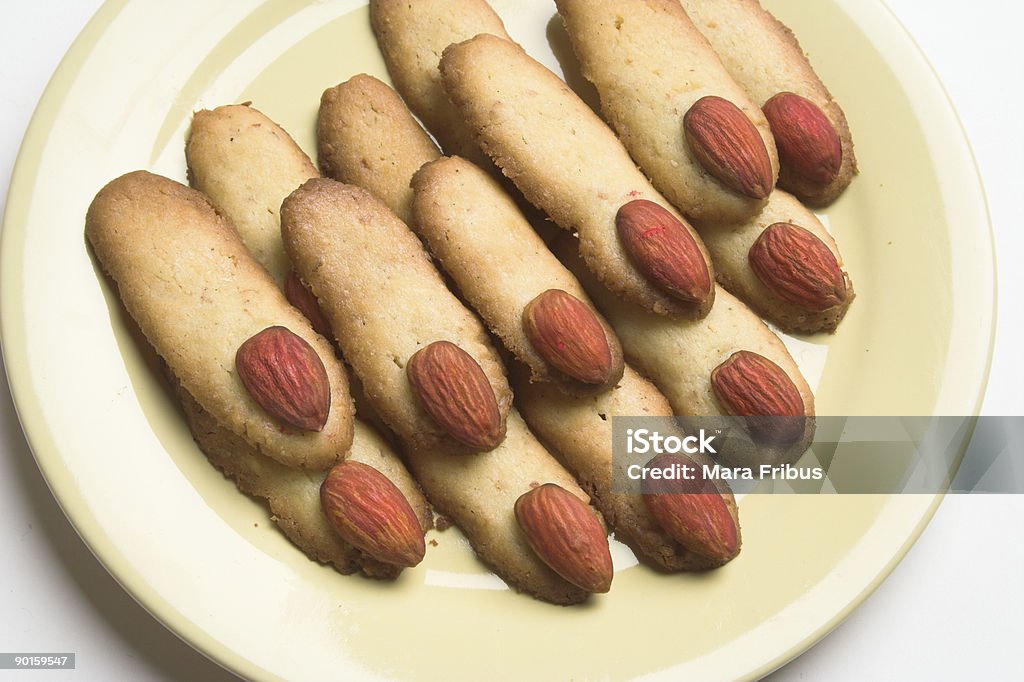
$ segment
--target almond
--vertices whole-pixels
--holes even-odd
[[[722,563],[729,561],[737,555],[739,550],[739,534],[737,524],[725,500],[712,481],[704,477],[703,468],[682,455],[665,453],[657,456],[645,465],[644,470],[682,471],[682,466],[695,473],[695,478],[649,478],[646,474],[643,480],[643,500],[654,519],[667,534],[688,550]]]
[[[711,382],[714,394],[729,415],[748,418],[744,422],[755,439],[772,443],[792,443],[800,438],[805,428],[805,407],[797,387],[783,369],[766,357],[750,351],[738,351],[711,372]]]
[[[307,431],[320,431],[326,423],[331,405],[331,393],[329,380],[325,367],[316,352],[304,339],[282,326],[272,326],[247,339],[237,350],[235,360],[236,369],[242,382],[255,401],[271,416],[290,426]]]
[[[474,358],[456,345],[447,341],[437,341],[416,352],[408,361],[407,375],[426,412],[453,438],[475,449],[484,451],[493,449],[504,440],[505,428],[492,387],[484,372]]]
[[[613,569],[606,532],[597,514],[585,502],[556,484],[548,483],[534,488],[520,496],[515,504],[515,515],[529,545],[542,561],[567,581],[591,593],[604,593],[609,591],[613,575]]]
[[[747,255],[752,270],[764,286],[780,298],[809,312],[820,312],[845,303],[849,294],[846,279],[833,253],[822,240],[808,230],[790,223],[775,223],[766,228],[757,239]]]
[[[713,291],[711,270],[691,230],[674,215],[661,205],[645,199],[636,199],[625,204],[617,211],[616,224],[620,239],[631,260],[641,273],[662,290],[683,301],[699,304],[707,302]]]
[[[774,185],[774,174],[770,157],[764,142],[758,130],[741,109],[731,102],[718,96],[705,96],[694,103],[684,116],[683,125],[685,138],[691,151],[701,165],[708,173],[730,189],[753,199],[764,199],[769,195]]]
[[[796,178],[819,188],[823,188],[832,183],[840,171],[843,155],[840,138],[831,122],[817,105],[803,97],[791,92],[782,92],[775,95],[765,103],[762,109],[768,121],[778,149],[780,165]]]
[[[341,537],[355,547],[381,562],[406,567],[418,565],[425,555],[425,544],[422,529],[414,511],[401,491],[384,475],[372,467],[350,459],[336,465],[329,471],[320,488],[321,506],[328,520]]]
[[[287,300],[307,318],[316,332],[328,339],[332,338],[331,329],[323,314],[315,297],[308,287],[303,283],[294,270],[289,270],[284,283],[284,293]]]
[[[539,294],[523,309],[523,323],[526,334],[535,350],[555,369],[571,378],[584,383],[600,385],[609,381],[612,369],[612,357],[605,330],[590,307],[572,295],[562,290],[552,289]]]

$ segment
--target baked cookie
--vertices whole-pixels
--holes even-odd
[[[110,275],[128,312],[183,386],[221,426],[237,434],[258,451],[288,466],[322,470],[337,462],[352,445],[353,409],[346,376],[329,343],[314,331],[305,317],[288,303],[268,272],[251,256],[231,224],[201,193],[168,179],[140,170],[113,180],[99,192],[88,209],[85,233],[104,270]],[[271,327],[283,327],[301,340],[323,365],[329,387],[326,420],[319,431],[296,428],[267,411],[243,382],[235,363],[241,345]]]
[[[438,341],[448,341],[469,355],[481,369],[491,390],[503,423],[513,401],[503,365],[480,321],[450,292],[417,237],[369,192],[324,178],[308,181],[286,200],[282,212],[285,247],[295,267],[319,299],[344,355],[360,378],[366,394],[388,426],[402,441],[419,447],[458,446],[453,434],[428,412],[407,374],[406,366],[417,352]],[[379,404],[386,401],[388,410],[379,409]],[[346,315],[337,311],[343,302]]]
[[[280,228],[280,206],[286,196],[306,180],[319,175],[311,160],[284,129],[249,104],[224,106],[195,112],[185,149],[190,184],[205,194],[221,213],[229,218],[252,255],[267,269],[283,289],[287,299],[309,319],[316,331],[328,339],[332,337],[315,300],[292,270],[281,243]]]
[[[409,183],[412,176],[422,165],[439,157],[441,152],[412,116],[399,96],[388,86],[372,76],[361,74],[325,91],[321,98],[317,127],[319,164],[324,174],[338,181],[363,187],[378,197],[405,223],[412,225],[411,205],[413,193]]]
[[[816,216],[791,195],[781,190],[772,192],[766,207],[746,222],[721,224],[699,223],[699,230],[716,265],[717,278],[724,288],[748,304],[753,310],[785,332],[806,333],[833,332],[845,315],[855,295],[850,277],[843,269],[843,261],[835,241]]]
[[[738,221],[749,218],[763,206],[778,176],[778,159],[771,130],[761,110],[734,81],[704,37],[689,20],[677,0],[555,0],[585,77],[594,84],[600,96],[602,111],[626,147],[655,185],[676,207],[693,220]]]
[[[488,33],[510,40],[502,21],[485,0],[370,0],[371,23],[393,83],[408,106],[439,141],[446,154],[462,156],[484,167],[488,163],[458,111],[450,103],[441,84],[438,65],[442,52],[448,45],[465,40],[482,33]]]
[[[284,130],[261,112],[248,105],[228,105],[194,113],[185,149],[190,185],[205,194],[213,204],[229,217],[249,251],[271,274],[279,285],[283,284],[290,266],[280,243],[280,204],[288,194],[308,179],[319,175],[310,159]]]
[[[791,192],[808,204],[815,207],[829,205],[844,191],[858,170],[851,133],[844,112],[817,75],[793,33],[759,4],[758,0],[682,0],[682,5],[695,25],[706,37],[735,81],[743,87],[754,102],[765,110],[777,142],[781,164],[779,186]]]
[[[478,312],[491,330],[518,359],[530,367],[533,381],[555,382],[560,389],[574,394],[600,393],[617,384],[623,373],[622,349],[610,326],[596,313],[579,283],[551,253],[512,200],[492,176],[460,157],[443,157],[421,168],[411,180],[415,195],[413,206],[414,224],[435,258],[456,284],[462,296]]]
[[[408,462],[413,473],[437,511],[453,521],[463,532],[482,561],[515,589],[555,604],[572,604],[586,600],[588,592],[562,578],[538,558],[527,542],[515,519],[514,508],[519,497],[540,485],[553,483],[570,492],[583,502],[589,502],[589,498],[573,477],[534,437],[514,408],[509,414],[505,441],[495,450],[466,457],[442,448],[427,448],[408,451]]]
[[[657,314],[705,316],[713,303],[712,270],[709,257],[699,238],[640,172],[613,132],[554,74],[513,43],[491,35],[481,35],[445,49],[440,66],[444,85],[451,99],[475,133],[481,146],[531,203],[544,210],[561,228],[579,233],[580,255],[598,279],[613,292]],[[656,204],[672,217],[660,225],[648,225],[634,209],[638,201]]]

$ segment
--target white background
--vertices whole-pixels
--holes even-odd
[[[873,596],[821,643],[771,677],[774,682],[798,680],[1024,680],[1024,545],[1021,541],[1024,495],[949,496],[915,547]],[[134,602],[91,555],[65,519],[43,481],[18,426],[3,375],[0,388],[0,652],[76,652],[77,671],[0,672],[0,679],[150,680],[235,680],[177,639]],[[1024,51],[1019,27],[1024,24],[1024,7],[1008,0],[888,0],[888,4],[931,60],[958,110],[977,158],[989,199],[997,244],[1000,304],[997,347],[983,413],[1024,415],[1024,268],[1018,263],[1024,254],[1024,95]],[[0,19],[0,189],[7,186],[20,141],[44,86],[69,45],[101,2],[97,0],[41,0],[37,2],[3,2]]]

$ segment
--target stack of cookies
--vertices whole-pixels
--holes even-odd
[[[369,75],[357,75],[323,93],[317,124],[319,169],[284,130],[249,103],[196,112],[184,151],[190,187],[140,170],[120,177],[100,190],[86,217],[86,235],[103,269],[164,367],[199,447],[243,492],[265,499],[280,529],[309,556],[345,572],[388,578],[423,560],[434,511],[460,528],[481,560],[515,589],[549,602],[569,605],[610,589],[614,573],[608,542],[609,530],[644,562],[669,571],[711,570],[736,558],[742,546],[737,506],[726,482],[705,476],[632,492],[612,488],[625,463],[612,454],[612,418],[626,416],[785,417],[787,429],[751,430],[748,448],[729,453],[732,463],[783,463],[799,458],[813,438],[814,397],[795,362],[762,317],[787,332],[835,331],[854,296],[835,242],[809,209],[835,200],[857,169],[846,121],[789,32],[754,1],[556,0],[581,70],[600,95],[603,119],[559,78],[516,45],[485,0],[370,0],[372,26],[396,90]],[[660,455],[649,468],[704,463],[703,456]]]

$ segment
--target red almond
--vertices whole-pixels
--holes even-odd
[[[236,352],[235,364],[239,377],[250,394],[267,413],[288,425],[305,431],[321,431],[327,422],[331,401],[330,383],[325,367],[316,352],[305,340],[283,326],[272,326],[247,339]]]
[[[702,252],[690,230],[675,216],[661,205],[645,199],[636,199],[625,204],[617,211],[616,222],[618,234],[629,257],[642,274],[664,291],[683,301],[699,304],[704,304],[713,293],[711,272]]]
[[[360,550],[382,562],[404,567],[416,566],[423,559],[425,552],[423,532],[416,514],[403,494],[389,479],[371,466],[352,460],[347,460],[336,465],[329,471],[320,489],[322,509],[331,524],[342,538]]]
[[[535,350],[555,369],[573,379],[588,384],[601,385],[609,380],[612,368],[612,358],[605,330],[592,310],[584,303],[564,290],[550,289],[538,295],[524,308],[523,315],[524,330]]]
[[[478,450],[485,451],[491,450],[501,443],[505,435],[505,425],[501,417],[493,389],[485,373],[473,357],[453,343],[446,341],[436,341],[419,350],[410,358],[406,368],[408,378],[426,412],[453,438]]]
[[[307,286],[303,283],[294,270],[289,270],[284,283],[284,292],[286,299],[308,319],[316,332],[328,339],[332,339],[332,333],[329,325],[316,299]]]
[[[737,555],[739,550],[739,534],[737,525],[723,497],[718,491],[713,482],[703,476],[703,468],[682,455],[665,453],[655,457],[643,468],[681,471],[683,466],[698,475],[693,479],[644,479],[643,500],[654,519],[665,532],[688,550],[722,563],[729,561]]]
[[[752,270],[765,287],[784,300],[811,312],[820,312],[845,303],[849,294],[846,280],[835,256],[822,240],[804,228],[788,223],[774,223],[764,230],[749,251],[748,260]]]
[[[805,98],[791,92],[780,92],[764,103],[763,111],[768,121],[777,145],[781,165],[801,180],[817,187],[824,188],[833,182],[840,171],[843,156],[840,138],[831,122],[818,106]]]
[[[739,107],[724,98],[712,95],[703,97],[693,104],[684,116],[683,125],[685,137],[689,148],[703,168],[712,176],[731,189],[753,199],[766,199],[774,186],[774,174],[769,154],[759,131]]]
[[[609,591],[613,575],[613,568],[606,532],[597,515],[588,505],[571,493],[553,483],[546,483],[530,490],[519,497],[515,504],[515,515],[529,545],[543,562],[567,581],[590,593],[604,593]]]
[[[711,383],[714,394],[729,415],[749,418],[746,423],[752,434],[758,440],[774,443],[790,443],[799,439],[805,430],[805,407],[797,387],[783,369],[766,357],[750,351],[738,351],[711,372]]]

